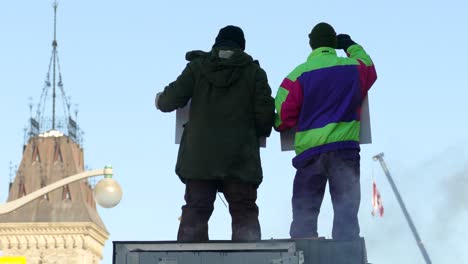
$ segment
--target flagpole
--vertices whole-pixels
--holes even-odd
[[[422,241],[410,216],[406,208],[402,198],[396,186],[383,158],[384,154],[380,153],[373,157],[373,161],[379,161],[381,166],[384,171],[400,206],[406,219],[415,239],[417,244],[426,263],[426,264],[430,264],[432,263],[426,250]]]

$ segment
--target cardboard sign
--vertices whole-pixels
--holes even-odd
[[[294,126],[294,128],[284,131],[280,132],[280,139],[281,147],[281,151],[293,151],[294,149],[294,141],[296,129]]]
[[[369,106],[368,97],[366,97],[363,102],[361,108],[361,117],[360,138],[360,144],[371,144],[372,142],[371,128],[370,119],[370,113]]]
[[[361,111],[360,144],[371,144],[372,142],[371,130],[370,119],[370,115],[368,97],[363,100]],[[294,140],[296,128],[294,128],[289,130],[281,132],[280,135],[281,147],[281,151],[289,151],[294,150]]]
[[[185,107],[176,110],[176,118],[175,137],[175,144],[180,144],[182,135],[184,128],[184,126],[189,120],[190,100]]]
[[[189,121],[190,101],[189,101],[185,107],[176,110],[176,117],[175,138],[175,144],[180,144],[181,139],[184,129],[184,125]],[[260,147],[266,148],[266,139],[265,137],[261,137],[260,139],[259,137],[259,143]]]

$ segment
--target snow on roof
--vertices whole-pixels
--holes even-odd
[[[49,131],[42,133],[37,136],[42,137],[61,137],[65,135],[61,132],[56,130],[49,130]]]

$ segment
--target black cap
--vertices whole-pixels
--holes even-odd
[[[219,47],[229,47],[238,48],[242,50],[245,50],[245,41],[244,34],[241,28],[240,28],[236,26],[228,25],[220,30],[216,38],[215,43],[212,48]]]
[[[321,22],[314,27],[309,35],[309,43],[312,49],[314,49],[322,47],[327,47],[336,48],[337,44],[336,33],[333,27],[327,23],[323,22]]]

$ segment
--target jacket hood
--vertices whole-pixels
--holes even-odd
[[[187,52],[186,57],[187,61],[193,61],[200,60],[202,65],[201,69],[202,73],[215,88],[226,88],[233,84],[240,78],[242,69],[249,64],[254,62],[251,56],[239,49],[225,48],[221,47],[219,48],[213,48],[210,52],[206,52],[198,50]]]

